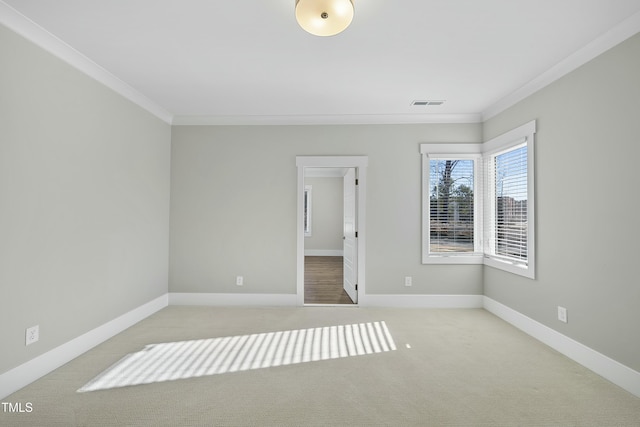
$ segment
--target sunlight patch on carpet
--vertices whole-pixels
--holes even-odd
[[[396,345],[384,321],[265,333],[155,344],[148,345],[139,352],[129,354],[78,390],[84,392],[183,379],[250,370],[378,353],[396,350]]]

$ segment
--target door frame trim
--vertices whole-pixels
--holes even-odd
[[[304,168],[309,167],[332,167],[355,168],[357,173],[358,187],[356,199],[358,232],[357,245],[357,262],[358,306],[365,301],[365,288],[366,232],[366,193],[368,156],[296,156],[297,176],[297,280],[296,301],[298,306],[304,306],[304,225],[303,221],[304,209]]]

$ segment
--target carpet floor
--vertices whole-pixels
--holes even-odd
[[[3,400],[32,408],[30,412],[16,413],[0,412],[0,426],[442,426],[640,426],[640,399],[567,358],[482,309],[396,309],[333,307],[251,308],[188,307],[169,306]]]

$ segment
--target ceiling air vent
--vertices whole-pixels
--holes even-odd
[[[416,100],[411,103],[412,106],[437,106],[441,105],[446,101],[442,100]]]

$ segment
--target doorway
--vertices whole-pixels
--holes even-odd
[[[321,156],[297,156],[296,161],[298,169],[298,189],[297,224],[298,228],[297,261],[297,300],[299,305],[327,305],[342,304],[356,306],[361,302],[365,287],[365,216],[366,170],[368,160],[366,156]],[[306,251],[305,236],[309,238],[314,234],[312,207],[315,201],[313,188],[307,182],[320,176],[331,176],[335,182],[336,177],[340,180],[342,202],[340,218],[334,218],[339,224],[340,230],[328,232],[321,230],[314,230],[324,238],[328,236],[333,239],[331,243],[325,243],[325,249],[312,248]]]
[[[305,246],[304,304],[354,304],[357,300],[357,292],[353,289],[355,281],[353,268],[354,262],[353,238],[346,239],[348,229],[356,229],[353,225],[355,209],[354,189],[355,168],[305,168],[304,176],[305,180],[304,212]],[[352,185],[345,190],[345,186],[348,182]]]

